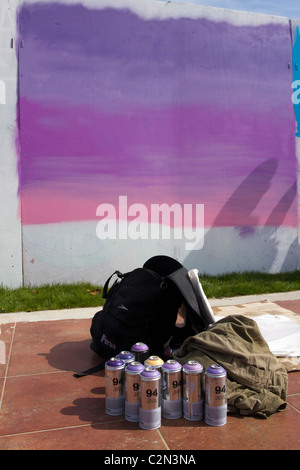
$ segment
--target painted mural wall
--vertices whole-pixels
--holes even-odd
[[[16,119],[17,95],[17,60],[14,40],[16,36],[16,14],[17,0],[3,0],[0,4],[0,124],[0,285],[15,287],[22,285],[22,243],[20,209],[20,198],[18,192],[19,183],[18,164],[19,153],[18,148]]]
[[[293,50],[296,34],[288,19],[198,6],[158,2],[149,0],[81,1],[21,1],[16,13],[18,70],[18,172],[22,230],[23,278],[24,284],[40,284],[48,282],[70,282],[84,279],[102,283],[116,269],[125,271],[141,265],[152,255],[163,253],[175,257],[187,267],[208,273],[253,270],[274,272],[298,269],[299,262],[297,174],[295,105],[292,100],[294,73]]]

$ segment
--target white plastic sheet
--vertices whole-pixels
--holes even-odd
[[[277,357],[300,357],[300,325],[284,315],[265,314],[263,315],[257,315],[253,316],[247,315],[248,317],[253,319],[257,324],[261,333],[268,345],[272,353]],[[224,316],[215,316],[216,321],[220,320]]]
[[[300,356],[300,325],[283,315],[270,315],[267,314],[253,317],[257,324],[272,353],[278,357],[296,357]]]

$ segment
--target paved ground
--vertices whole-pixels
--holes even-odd
[[[79,379],[73,377],[73,371],[80,371],[97,364],[100,359],[89,348],[90,339],[89,328],[95,309],[74,309],[70,311],[8,314],[0,315],[1,340],[0,357],[0,408],[0,449],[61,449],[150,450],[158,453],[165,450],[177,451],[211,449],[300,449],[300,371],[289,373],[287,408],[266,420],[253,417],[228,416],[227,425],[220,427],[211,427],[202,422],[189,422],[184,419],[170,420],[163,418],[161,427],[157,430],[147,431],[140,429],[138,424],[128,422],[122,417],[110,417],[105,412],[105,393],[104,372]],[[257,296],[253,298],[215,299],[210,301],[214,310],[223,305],[237,305],[260,301],[262,306],[269,300],[300,315],[300,292],[287,295]]]

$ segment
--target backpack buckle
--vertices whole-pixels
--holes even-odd
[[[166,290],[168,286],[168,283],[164,280],[163,280],[160,285],[160,287],[162,290]]]

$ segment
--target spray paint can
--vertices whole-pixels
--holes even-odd
[[[124,378],[123,373],[125,365],[124,362],[116,357],[114,357],[106,362],[105,367],[105,403],[106,413],[114,416],[123,414],[125,409],[124,382]]]
[[[213,364],[205,370],[205,421],[208,425],[215,426],[221,426],[227,423],[227,383],[226,379],[227,375],[225,369],[221,366],[217,364]]]
[[[144,364],[144,362],[149,356],[149,350],[148,346],[144,343],[140,342],[136,342],[131,348],[131,352],[135,357],[135,361],[139,362],[143,364]]]
[[[203,404],[204,402],[202,392],[202,382],[203,366],[198,362],[193,360],[189,360],[183,367],[183,417],[188,420],[197,421],[203,419]]]
[[[182,380],[181,375],[182,367],[177,361],[173,360],[168,360],[163,364],[162,369],[162,402],[163,416],[170,419],[176,419],[182,417]]]
[[[140,373],[144,370],[144,366],[140,363],[135,361],[132,361],[126,366],[125,371],[125,420],[132,422],[139,422],[139,404],[140,400],[139,395],[140,377]]]
[[[139,420],[139,426],[143,429],[150,430],[159,428],[161,425],[161,375],[154,367],[146,366],[140,375],[140,397]]]
[[[155,368],[156,369],[161,373],[163,363],[165,362],[158,356],[152,355],[154,356],[149,356],[144,363],[144,365],[148,365]]]
[[[123,375],[124,387],[124,391],[125,389],[125,370],[127,365],[135,359],[133,354],[129,351],[121,351],[116,357],[124,362],[125,366],[123,370]]]
[[[135,358],[133,354],[129,351],[121,351],[116,357],[120,359],[125,363],[125,368],[127,364],[135,360]]]

